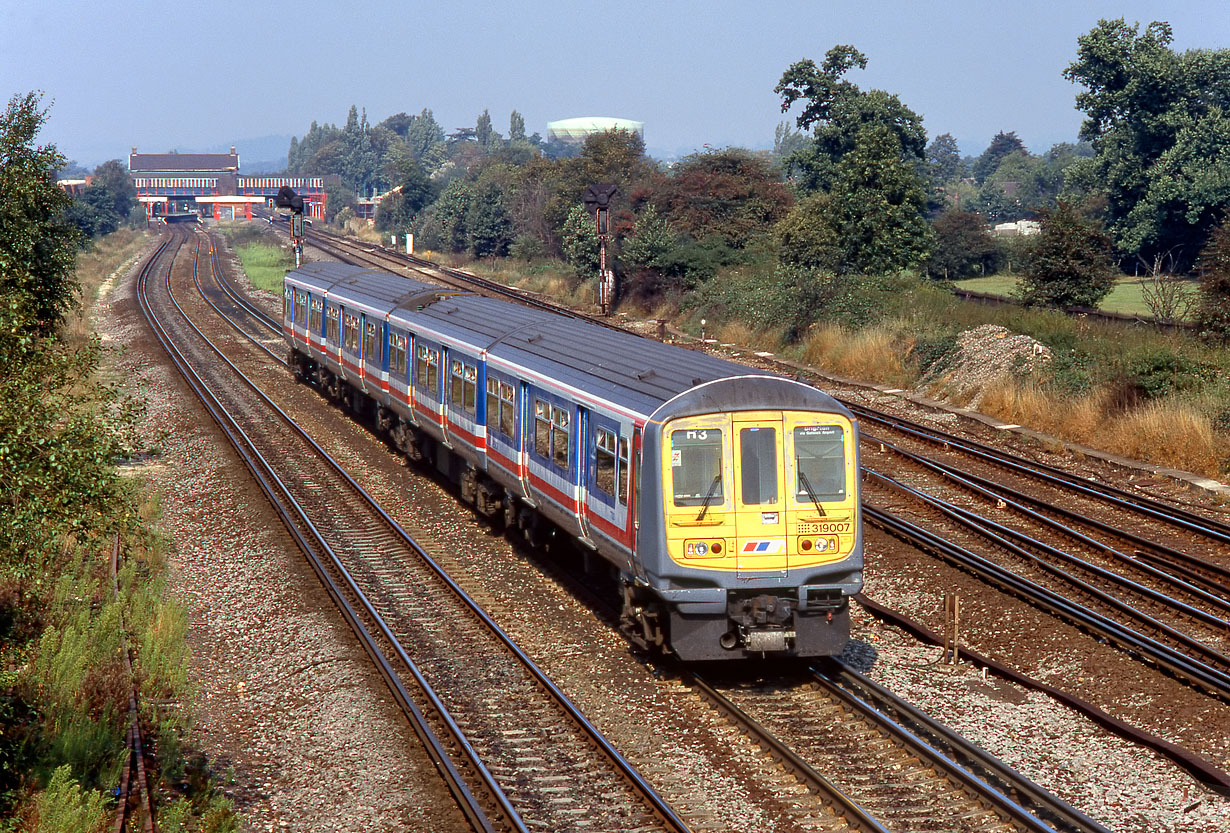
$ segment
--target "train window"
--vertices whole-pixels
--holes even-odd
[[[463,396],[463,406],[468,413],[472,416],[476,416],[477,384],[477,367],[473,365],[466,365],[464,373]]]
[[[617,468],[616,447],[617,443],[615,435],[606,429],[598,428],[596,432],[596,460],[595,483],[596,488],[608,495],[614,497],[616,492]]]
[[[357,352],[359,347],[359,322],[357,317],[347,313],[343,318],[343,347],[347,350]]]
[[[407,336],[397,333],[391,333],[389,345],[389,360],[390,372],[400,379],[404,379],[407,371]]]
[[[377,347],[377,324],[374,322],[367,322],[364,331],[363,356],[368,363],[372,363],[379,364],[382,358]]]
[[[339,311],[335,308],[329,308],[327,311],[327,318],[326,341],[332,344],[339,344]]]
[[[717,429],[682,429],[671,432],[671,462],[675,506],[689,506],[714,505],[724,503],[722,476],[722,431]]]
[[[461,406],[466,412],[472,415],[476,414],[476,383],[477,371],[476,366],[467,364],[460,360],[454,359],[450,365],[450,390],[449,399],[450,403]]]
[[[424,392],[430,394],[433,398],[439,395],[439,354],[438,350],[420,344],[416,351],[415,370],[417,381],[417,386]]]
[[[511,438],[515,435],[517,410],[516,393],[514,386],[500,381],[500,431]]]
[[[550,429],[550,406],[542,400],[535,398],[535,425],[534,448],[536,454],[545,458],[549,457]]]
[[[619,442],[619,463],[617,484],[618,490],[617,498],[619,503],[626,505],[628,496],[627,483],[630,469],[629,444],[627,438],[620,437]]]
[[[740,439],[741,500],[744,505],[758,505],[775,504],[778,499],[777,464],[777,431],[773,428],[763,427],[741,428]]]
[[[487,390],[486,395],[486,424],[489,434],[499,428],[499,388],[501,383],[495,378],[488,376],[486,386]]]
[[[307,321],[307,295],[303,293],[296,293],[297,312],[295,316],[297,323],[301,326],[306,327]]]
[[[290,320],[291,316],[291,311],[294,292],[290,287],[287,287],[284,292],[283,316],[285,320]]]
[[[793,431],[795,453],[796,485],[796,499],[801,502],[844,500],[846,496],[845,453],[844,429],[840,426],[798,426]]]
[[[563,469],[569,469],[569,411],[552,406],[551,411],[551,458],[553,463]]]
[[[511,439],[515,434],[516,417],[515,404],[515,392],[512,386],[495,378],[487,377],[486,422],[490,432],[499,431]]]
[[[312,299],[310,303],[309,320],[309,328],[312,333],[319,333],[322,325],[322,319],[323,303],[317,299]]]

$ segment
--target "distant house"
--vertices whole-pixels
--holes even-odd
[[[57,184],[67,192],[70,196],[77,197],[81,195],[87,187],[91,184],[93,177],[87,176],[88,177],[77,179],[64,179],[58,180]]]
[[[1038,221],[1030,220],[1022,220],[1015,222],[996,224],[993,228],[994,235],[998,237],[1025,236],[1037,235],[1040,231],[1040,225]]]

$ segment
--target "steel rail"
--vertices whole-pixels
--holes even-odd
[[[114,828],[117,833],[124,831],[129,818],[132,777],[132,769],[136,769],[136,792],[140,797],[139,808],[142,812],[144,833],[155,833],[155,804],[145,763],[145,748],[138,707],[138,681],[133,669],[131,649],[126,645],[123,653],[128,685],[128,708],[129,726],[126,739],[129,750],[129,757],[122,770],[121,782],[117,798],[119,806]],[[116,532],[110,560],[110,569],[115,603],[120,604],[119,569],[121,550],[120,534]],[[121,611],[121,631],[126,632]]]
[[[1010,666],[982,654],[968,646],[962,646],[961,655],[963,660],[1027,689],[1042,693],[1109,730],[1117,736],[1155,751],[1185,771],[1202,784],[1221,795],[1230,796],[1230,774],[1203,758],[1179,746],[1112,716],[1102,709],[1068,691],[1029,676]],[[945,644],[944,639],[924,625],[901,612],[891,609],[860,593],[853,598],[876,619],[905,631],[926,644],[941,646]]]
[[[278,336],[282,336],[282,326],[279,322],[259,307],[240,290],[230,282],[220,264],[216,244],[215,246],[213,234],[206,232],[209,240],[210,252],[214,275],[219,288],[237,304],[256,319],[258,323],[270,330]]]
[[[1190,681],[1222,699],[1230,700],[1230,676],[1196,661],[1153,639],[1116,622],[1078,603],[1061,596],[933,533],[872,505],[864,504],[865,517],[887,531],[927,551],[933,552],[981,576],[992,583],[1069,621],[1115,642],[1131,653],[1135,652],[1177,676]],[[1003,541],[1004,545],[1011,546],[1011,542]]]
[[[1182,555],[1176,551],[1072,510],[1057,506],[982,477],[964,472],[949,465],[919,455],[872,436],[862,435],[866,439],[939,474],[946,479],[992,501],[998,502],[1048,527],[1133,567],[1226,612],[1230,612],[1230,587],[1194,574],[1181,565],[1169,564],[1186,577],[1203,583],[1228,595],[1220,596],[1162,569],[1135,556],[1130,556],[1024,504],[1042,507],[1072,521],[1090,526],[1109,535],[1121,537],[1139,546],[1148,546]],[[1211,625],[1230,630],[1230,622],[1199,609],[1184,605],[1185,612]],[[1221,570],[1216,565],[1207,564],[1211,571]],[[1157,593],[1145,587],[1141,592]]]
[[[289,366],[286,358],[277,354],[266,345],[241,327],[238,322],[225,312],[209,297],[201,283],[199,275],[199,255],[200,245],[199,240],[197,250],[194,255],[193,268],[193,277],[194,283],[202,299],[225,321],[239,334],[263,351],[276,362],[284,366]],[[217,279],[219,266],[214,248],[212,238],[209,241],[212,258],[212,269],[217,283],[220,287],[224,284]],[[249,303],[245,301],[240,303],[240,310],[250,315],[257,316],[262,314]],[[228,289],[224,289],[225,293],[234,300],[236,296]],[[275,331],[281,336],[281,330]],[[260,323],[266,323],[257,318]]]
[[[805,761],[790,748],[724,695],[702,678],[692,672],[683,672],[683,680],[690,684],[732,722],[750,736],[753,741],[779,760],[783,766],[803,782],[812,793],[830,800],[826,802],[835,805],[836,811],[846,819],[852,829],[869,833],[892,833],[839,787]]]
[[[387,627],[310,521],[305,522],[312,535],[305,535],[300,528],[302,510],[277,476],[272,465],[265,458],[195,369],[158,318],[147,296],[146,273],[138,276],[138,298],[143,313],[152,330],[189,386],[198,397],[251,473],[305,556],[389,687],[452,793],[460,808],[475,829],[490,833],[496,831],[441,742],[401,682],[400,677],[338,585],[334,582],[318,552],[318,548],[334,562],[334,567],[350,584],[349,590],[361,600],[369,615],[383,628]],[[473,753],[462,733],[445,710],[441,714],[443,722],[457,729],[455,741],[464,752]],[[518,833],[529,833],[509,805],[507,820]],[[486,772],[498,804],[503,795],[490,774]],[[469,763],[481,777],[485,770],[477,756]],[[428,686],[426,692],[429,700],[436,699]],[[399,659],[410,660],[403,654]]]
[[[1025,547],[1031,547],[1073,566],[1092,572],[1111,583],[1225,629],[1230,626],[1223,620],[1114,573],[978,514],[904,484],[878,472],[868,470],[867,475],[920,500],[1007,550],[1059,578],[1141,624],[1159,631],[1191,651],[1190,658],[1203,657],[1202,663],[1213,669],[1207,661],[1211,660],[1224,668],[1230,668],[1230,657],[1208,646],[1186,633],[1157,620],[1102,589],[1073,575],[1057,565],[1047,562]],[[1230,675],[1225,675],[1226,689],[1230,694]]]
[[[1120,507],[1224,543],[1230,543],[1230,524],[1211,518],[1106,484],[1102,484],[1070,473],[1054,466],[1025,459],[980,442],[959,437],[955,435],[875,411],[858,403],[842,400],[846,406],[860,417],[894,429],[931,443],[949,446],[998,465],[1003,465],[1024,474],[1063,485],[1089,497],[1109,502]]]
[[[186,320],[245,384],[325,461],[406,546],[413,550],[423,561],[475,615],[527,670],[535,680],[559,705],[649,803],[660,818],[673,829],[687,831],[689,827],[660,796],[536,664],[456,582],[383,508],[351,475],[300,426],[212,343],[183,312]],[[391,633],[388,638],[396,645]]]
[[[810,668],[814,680],[849,706],[889,731],[898,742],[963,785],[981,795],[999,810],[1021,820],[1033,830],[1064,831],[1071,833],[1111,833],[1107,828],[1060,799],[976,744],[837,659],[831,658]],[[917,728],[913,731],[905,726],[906,721]]]

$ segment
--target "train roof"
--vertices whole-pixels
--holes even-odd
[[[652,414],[662,403],[709,381],[739,376],[770,376],[774,375],[708,355],[558,314],[478,295],[457,292],[377,270],[334,263],[312,263],[288,274],[288,278],[349,303],[389,317],[392,324],[463,345],[477,353],[484,350],[496,370],[505,363],[522,367],[556,383],[582,390],[589,394],[644,415]]]

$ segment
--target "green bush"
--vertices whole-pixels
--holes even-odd
[[[1185,355],[1164,349],[1152,349],[1127,360],[1126,375],[1145,398],[1155,399],[1178,393],[1187,392],[1198,388],[1208,371],[1202,364]]]
[[[102,833],[107,827],[106,803],[103,795],[96,791],[84,790],[72,776],[70,766],[64,765],[56,769],[47,788],[40,794],[36,803],[39,818],[38,833]]]

